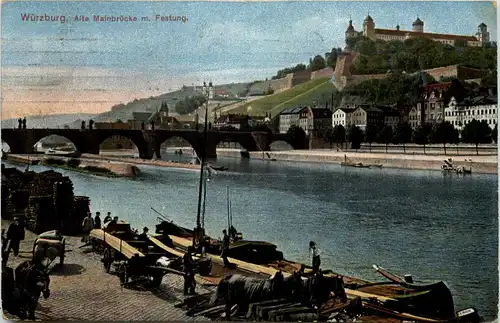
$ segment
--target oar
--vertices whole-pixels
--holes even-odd
[[[161,219],[162,219],[173,224],[179,228],[186,233],[190,233],[188,231],[183,228],[179,226],[172,222],[174,221],[172,220],[167,219],[164,215],[163,215],[152,207],[150,208],[155,212],[160,215]]]
[[[168,219],[163,215],[152,207],[151,208],[152,210],[159,215],[160,215],[160,217],[164,220],[168,222],[171,222],[172,224],[173,220],[171,220]]]

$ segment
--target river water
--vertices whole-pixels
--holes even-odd
[[[208,234],[220,238],[222,228],[227,227],[226,188],[230,189],[234,225],[246,238],[264,240],[276,243],[287,259],[308,262],[308,242],[315,240],[323,251],[322,266],[340,273],[384,281],[370,266],[376,264],[401,274],[411,273],[416,281],[445,280],[454,295],[456,310],[474,305],[487,320],[497,318],[498,287],[498,177],[494,175],[450,176],[437,171],[343,168],[338,165],[331,165],[243,160],[219,157],[218,164],[229,166],[229,171],[216,173],[208,184],[205,224]],[[60,170],[73,180],[75,194],[90,196],[92,212],[111,213],[129,221],[137,228],[147,226],[154,230],[157,216],[152,207],[181,225],[194,228],[196,220],[199,171],[139,166],[143,175],[135,179],[107,178]],[[33,170],[39,171],[48,167],[32,166]]]

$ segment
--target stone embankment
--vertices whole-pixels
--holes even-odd
[[[291,151],[272,151],[264,154],[261,152],[249,152],[251,158],[258,159],[302,162],[331,163],[339,164],[345,161],[346,156],[349,162],[378,165],[389,168],[432,170],[440,170],[443,164],[443,160],[452,158],[454,165],[459,166],[471,167],[474,173],[498,174],[498,156],[474,155],[463,155],[458,156],[442,155],[404,154],[387,154],[383,153],[353,152],[326,150],[295,150]],[[217,149],[218,156],[239,157],[241,156],[239,149]]]

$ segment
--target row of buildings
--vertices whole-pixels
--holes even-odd
[[[369,126],[379,127],[385,125],[395,128],[400,122],[406,122],[414,129],[423,124],[434,124],[447,121],[460,131],[465,125],[473,120],[484,121],[493,129],[497,123],[498,117],[498,109],[497,96],[490,90],[489,94],[464,97],[454,96],[447,92],[451,86],[451,82],[434,84],[426,86],[423,95],[422,101],[413,106],[400,107],[396,109],[395,105],[373,105],[358,97],[344,98],[339,107],[332,111],[328,109],[316,107],[299,107],[286,109],[281,112],[279,118],[279,133],[286,133],[291,126],[299,126],[308,134],[313,131],[320,132],[328,128],[341,125],[345,128],[354,125],[364,130]]]

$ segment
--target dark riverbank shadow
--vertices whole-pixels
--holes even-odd
[[[82,274],[85,270],[86,269],[82,266],[78,264],[63,264],[62,266],[58,264],[56,264],[53,268],[51,272],[52,277],[53,276],[65,276],[78,275]]]

